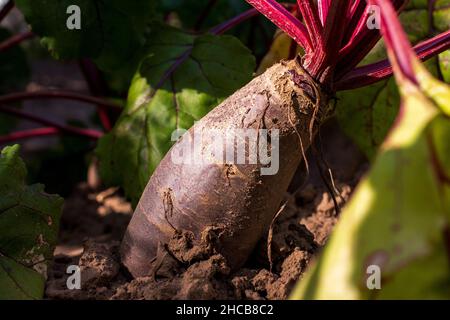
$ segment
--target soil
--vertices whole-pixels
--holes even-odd
[[[47,282],[46,295],[48,299],[249,299],[286,299],[308,266],[324,245],[339,217],[332,198],[320,178],[317,170],[313,170],[307,183],[295,179],[285,197],[284,207],[272,227],[269,235],[260,241],[246,265],[236,272],[231,272],[226,259],[217,252],[221,230],[215,227],[209,227],[204,230],[200,239],[195,239],[191,233],[182,230],[175,233],[169,242],[160,244],[157,258],[150,262],[153,271],[150,276],[134,279],[121,264],[118,252],[121,239],[132,214],[132,207],[121,195],[116,187],[101,192],[93,191],[88,182],[80,184],[66,201],[62,219],[59,243],[55,250],[53,263]],[[341,132],[333,121],[323,129],[324,153],[333,172],[335,185],[340,194],[336,198],[339,207],[343,207],[366,168],[366,161],[356,148]],[[66,283],[68,275],[66,271],[69,265],[79,265],[81,273],[81,290],[68,290]],[[309,155],[310,162],[314,163],[313,157]]]

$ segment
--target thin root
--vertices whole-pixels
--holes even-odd
[[[316,162],[317,167],[321,178],[325,185],[333,201],[336,213],[336,215],[340,215],[340,208],[336,199],[337,194],[340,198],[340,194],[337,189],[334,182],[333,175],[331,169],[327,163],[323,156],[322,139],[321,141],[320,129],[319,132],[320,153],[314,144],[312,144],[312,152]],[[329,183],[324,171],[328,172],[331,183]],[[325,171],[324,167],[327,169]]]
[[[173,215],[174,208],[172,196],[172,189],[168,188],[165,192],[164,190],[163,198],[164,214],[165,219],[175,232],[177,232],[178,231],[169,220],[169,216],[171,218]]]
[[[267,242],[267,253],[270,266],[270,271],[271,273],[273,268],[272,251],[273,231],[275,223],[277,219],[284,210],[288,202],[285,202],[280,208],[272,220],[269,230]]]
[[[156,282],[157,271],[158,272],[162,265],[164,260],[168,254],[168,253],[164,245],[160,242],[159,241],[156,257],[152,259],[151,264],[152,262],[153,266],[151,270],[150,275],[155,282]]]
[[[291,125],[295,131],[298,137],[301,149],[302,157],[304,161],[305,165],[306,173],[306,178],[304,182],[304,184],[307,182],[309,177],[310,173],[309,163],[307,159],[305,150],[303,142],[301,136],[296,127],[292,121],[291,116],[291,109],[289,109],[288,112],[288,120]]]

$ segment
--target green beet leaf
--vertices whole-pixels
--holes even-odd
[[[25,182],[27,171],[25,165],[19,156],[19,145],[3,148],[0,157],[0,300],[9,299],[39,299],[43,297],[44,288],[48,265],[51,260],[56,242],[63,199],[56,195],[45,194],[43,185],[35,185],[27,186]]]
[[[101,174],[106,184],[122,186],[135,205],[138,200],[150,176],[173,143],[170,138],[175,129],[188,129],[228,96],[251,80],[252,74],[255,67],[255,60],[250,51],[232,36],[203,35],[197,37],[167,26],[155,26],[151,32],[150,41],[147,45],[147,55],[142,61],[130,89],[126,108],[112,131],[100,140],[97,152],[99,156]],[[175,69],[169,76],[165,76],[171,68]]]
[[[42,37],[42,42],[50,51],[54,57],[63,59],[90,58],[94,59],[103,70],[113,70],[120,67],[134,57],[145,41],[146,26],[154,17],[155,0],[110,0],[106,1],[96,0],[16,0],[16,4],[23,13],[35,33]],[[68,8],[74,4],[80,8],[81,29],[67,29],[67,21],[71,16],[73,11],[67,14]]]

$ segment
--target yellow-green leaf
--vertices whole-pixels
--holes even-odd
[[[450,104],[450,87],[433,79],[421,65],[416,63],[416,75],[419,79],[419,87],[410,82],[400,83],[402,103],[395,125],[381,148],[369,173],[362,181],[344,210],[341,218],[317,264],[310,269],[306,276],[296,289],[292,297],[298,299],[450,299],[450,274],[448,249],[450,217],[450,120],[444,112]],[[380,271],[381,288],[371,288],[376,270]]]

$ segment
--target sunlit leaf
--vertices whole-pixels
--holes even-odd
[[[400,83],[402,106],[393,128],[386,140],[382,145],[370,171],[360,184],[342,214],[340,221],[316,265],[311,268],[291,297],[298,299],[450,299],[450,270],[448,266],[449,253],[448,249],[450,217],[450,121],[450,87],[432,78],[422,66],[416,63],[416,76],[419,86],[410,82]],[[381,288],[374,288],[376,275],[379,270]]]

